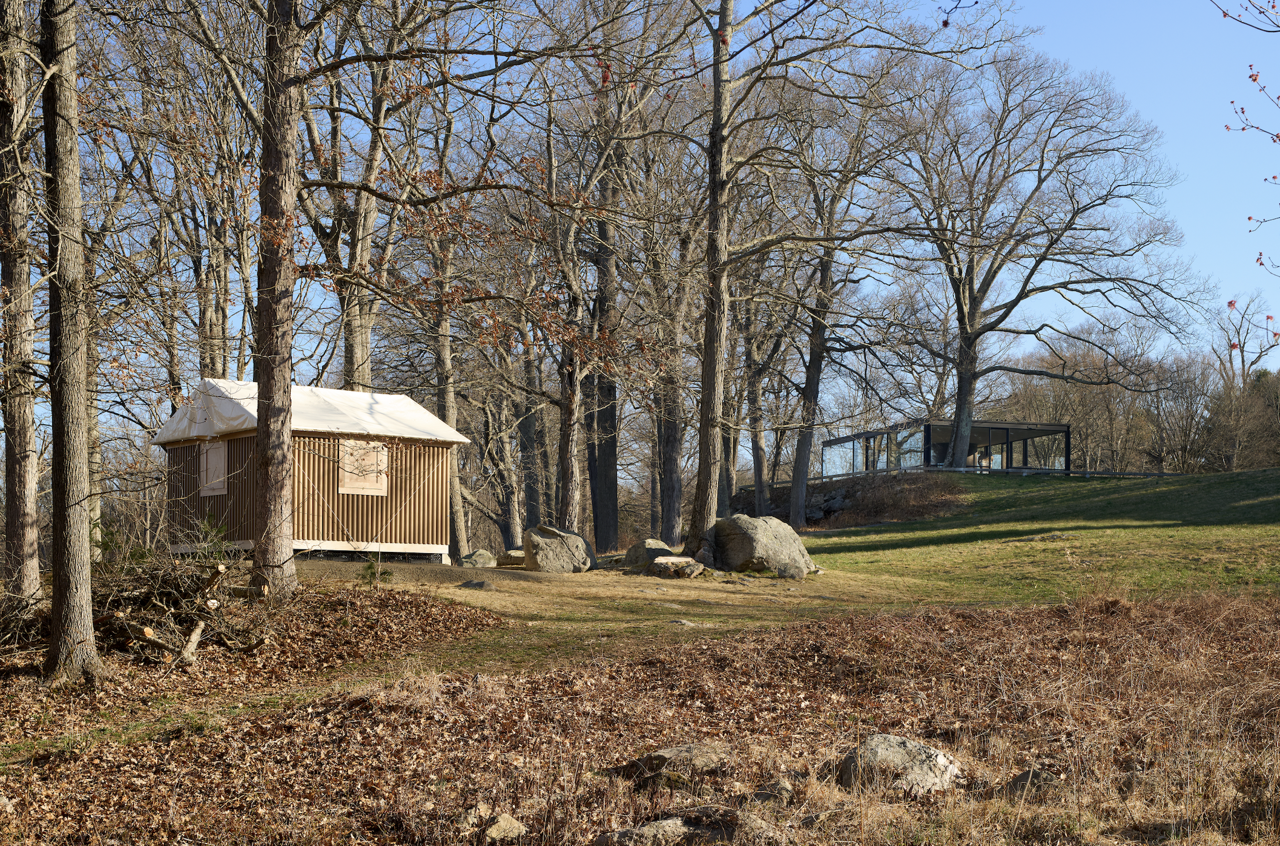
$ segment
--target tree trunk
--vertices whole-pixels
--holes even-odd
[[[978,358],[977,353],[977,339],[962,334],[959,339],[956,373],[957,381],[956,404],[948,461],[949,466],[960,468],[967,466],[968,453],[974,415],[973,407],[976,390]]]
[[[763,418],[761,388],[758,379],[749,379],[747,387],[747,411],[751,445],[754,492],[755,517],[762,517],[771,514],[770,495],[766,474],[767,458],[763,441]],[[748,372],[755,372],[749,363]]]
[[[730,428],[726,426],[722,430],[722,461],[719,488],[717,499],[717,518],[729,517],[730,512],[730,503],[735,490],[736,462],[736,445],[734,436]],[[727,412],[723,419],[729,419]]]
[[[439,295],[441,303],[436,322],[437,412],[446,425],[456,428],[458,419],[456,391],[451,344],[452,339],[451,320],[444,304],[449,292],[448,267],[442,267],[439,274]],[[449,554],[456,566],[461,558],[471,553],[460,476],[458,446],[449,449],[448,467],[450,543]]]
[[[807,308],[810,318],[807,360],[805,364],[805,379],[801,394],[801,420],[797,435],[790,492],[789,523],[798,530],[806,526],[807,489],[818,410],[822,373],[828,352],[827,335],[827,321],[832,301],[832,271],[834,256],[828,249],[820,261],[818,286],[814,305]]]
[[[580,533],[581,491],[581,472],[578,459],[578,452],[581,445],[582,421],[582,381],[576,353],[569,344],[563,350],[560,368],[561,391],[558,460],[556,526],[562,530],[576,533]]]
[[[592,436],[595,452],[595,470],[592,486],[593,519],[597,552],[615,550],[618,545],[618,526],[619,522],[617,465],[618,435],[617,381],[607,368],[594,377],[592,401],[593,417]],[[617,260],[617,233],[613,221],[605,215],[598,220],[595,234],[597,247],[593,255],[593,262],[597,270],[598,292],[595,303],[595,327],[607,364],[612,360],[612,346],[620,318],[616,304],[619,288]],[[601,205],[606,211],[615,209],[621,201],[621,191],[613,175],[605,175],[600,182],[599,193]],[[609,161],[611,172],[620,169],[616,151],[609,151],[604,154]]]
[[[656,419],[655,421],[654,434],[650,442],[649,471],[649,537],[654,538],[659,537],[661,529],[661,510],[659,488],[660,467]]]
[[[661,540],[673,548],[682,540],[680,534],[683,491],[681,464],[684,425],[679,386],[673,375],[664,373],[659,382],[656,402],[659,461],[659,493],[661,517]]]
[[[600,491],[600,484],[598,460],[597,401],[597,389],[596,374],[588,372],[583,381],[583,411],[586,440],[586,459],[587,479],[592,513],[593,543],[599,548],[599,532],[600,528],[598,514]]]
[[[596,397],[598,405],[596,409],[597,459],[599,496],[594,515],[598,551],[613,551],[618,548],[619,534],[618,477],[618,416],[617,383],[613,376],[599,375],[596,384]]]
[[[39,470],[34,411],[34,293],[30,278],[29,216],[31,208],[27,169],[28,146],[22,140],[25,131],[21,121],[27,98],[26,26],[25,5],[21,0],[4,0],[0,6],[0,74],[4,87],[0,92],[0,283],[4,312],[3,419],[5,438],[5,545],[1,589],[27,603],[40,599],[42,591],[39,572],[37,494]]]
[[[98,402],[98,371],[99,367],[98,334],[99,316],[94,308],[90,308],[88,342],[86,348],[87,357],[86,402],[89,482],[91,491],[89,501],[91,563],[95,566],[102,561],[102,503],[103,461]],[[95,278],[95,270],[91,260],[87,265],[86,279]]]
[[[538,525],[542,519],[541,507],[542,491],[540,468],[540,455],[537,445],[536,431],[538,410],[536,405],[529,401],[522,406],[520,421],[517,424],[524,498],[524,528]]]
[[[729,181],[727,160],[729,103],[729,59],[734,13],[734,0],[720,0],[718,33],[713,33],[713,86],[712,111],[707,142],[708,174],[707,218],[708,232],[706,255],[708,285],[705,300],[699,419],[699,462],[689,532],[684,551],[686,555],[695,555],[701,546],[703,537],[713,526],[717,515],[717,497],[723,456],[721,438],[729,296],[728,264],[729,256]]]
[[[50,383],[53,444],[51,562],[53,589],[50,639],[44,667],[46,675],[57,681],[76,681],[85,676],[95,677],[104,671],[94,641],[91,600],[90,489],[87,429],[87,346],[89,339],[88,310],[83,247],[83,219],[78,141],[77,48],[77,8],[74,3],[45,0],[41,7],[41,59],[51,73],[43,94],[47,181],[50,299]]]
[[[292,364],[293,320],[293,291],[296,274],[295,246],[298,190],[297,135],[302,103],[297,74],[303,39],[294,0],[268,0],[267,8],[260,186],[261,226],[254,355],[254,377],[258,384],[257,422],[257,539],[254,551],[253,586],[267,586],[273,598],[289,598],[297,587],[297,578],[293,559]]]

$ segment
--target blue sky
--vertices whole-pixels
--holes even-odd
[[[1183,251],[1197,272],[1217,281],[1225,300],[1260,291],[1273,313],[1280,309],[1280,281],[1254,263],[1260,250],[1280,262],[1280,220],[1253,233],[1247,217],[1280,216],[1280,186],[1264,186],[1264,179],[1280,174],[1280,147],[1260,132],[1226,132],[1224,125],[1239,126],[1230,101],[1243,105],[1260,124],[1280,132],[1280,111],[1248,79],[1250,63],[1271,83],[1272,97],[1280,95],[1280,35],[1266,35],[1227,20],[1208,0],[1185,0],[1159,4],[1127,0],[1029,1],[1014,17],[1019,23],[1043,29],[1031,42],[1044,53],[1067,61],[1078,71],[1102,70],[1112,76],[1116,87],[1144,117],[1162,130],[1164,155],[1183,177],[1181,183],[1167,193],[1167,210],[1184,231]]]

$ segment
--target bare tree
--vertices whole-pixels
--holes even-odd
[[[305,32],[299,21],[295,0],[268,0],[262,112],[262,143],[259,204],[261,209],[254,378],[258,384],[257,415],[256,513],[258,536],[254,548],[254,584],[269,588],[272,596],[289,597],[298,583],[293,558],[292,393],[294,314],[293,310],[294,284],[297,271],[295,249],[299,173],[297,157],[298,126],[302,115],[302,92],[299,67]]]
[[[38,528],[36,493],[39,472],[35,425],[34,357],[35,323],[29,232],[31,174],[28,162],[30,147],[27,140],[33,103],[29,100],[27,56],[30,38],[24,0],[4,0],[0,7],[0,159],[0,286],[3,290],[4,322],[4,373],[3,410],[5,445],[5,543],[2,586],[6,593],[28,603],[41,596],[37,542]]]
[[[54,578],[50,641],[43,670],[52,679],[73,681],[104,672],[94,639],[91,599],[90,481],[87,409],[89,310],[84,260],[83,222],[78,141],[79,113],[77,88],[77,5],[46,0],[41,7],[41,60],[50,73],[43,94],[47,186],[50,296],[50,380],[53,428],[51,569]]]
[[[1023,49],[1010,49],[974,72],[936,62],[920,68],[918,90],[894,108],[914,141],[890,178],[913,206],[915,243],[932,255],[939,281],[955,300],[956,352],[931,351],[954,364],[957,380],[955,422],[948,462],[963,467],[967,459],[976,384],[986,374],[1017,369],[1000,363],[984,364],[982,348],[988,335],[1005,332],[1047,342],[1073,334],[1059,323],[1019,324],[1023,304],[1034,297],[1053,293],[1075,315],[1108,303],[1128,318],[1149,319],[1166,326],[1179,325],[1173,315],[1180,304],[1199,295],[1181,267],[1169,260],[1163,250],[1178,243],[1179,231],[1160,214],[1160,192],[1173,178],[1156,154],[1159,132],[1139,119],[1103,77],[1074,77],[1064,65]]]

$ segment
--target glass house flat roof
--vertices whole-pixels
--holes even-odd
[[[970,444],[981,446],[1028,440],[1070,432],[1070,424],[1015,421],[1000,421],[974,420],[971,427]],[[931,442],[938,443],[950,440],[954,421],[950,418],[934,419],[920,418],[877,429],[870,430],[823,441],[822,447],[839,446],[879,435],[890,434],[912,429],[921,429],[927,425],[931,430]],[[1007,440],[1003,435],[1004,430],[1008,432]]]

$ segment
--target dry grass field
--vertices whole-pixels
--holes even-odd
[[[281,609],[245,608],[272,629],[271,646],[250,656],[202,646],[199,665],[175,671],[127,653],[111,656],[113,676],[95,688],[48,689],[33,675],[37,644],[0,655],[0,843],[487,843],[477,806],[512,815],[526,830],[513,844],[575,844],[689,810],[764,821],[765,828],[737,827],[736,842],[902,844],[1280,843],[1280,601],[1273,595],[1280,554],[1280,473],[1271,472],[1166,480],[964,479],[961,505],[932,520],[815,533],[806,540],[824,573],[800,583],[755,577],[663,581],[612,570],[571,576],[395,567],[389,584],[372,590],[317,572],[297,602]],[[966,785],[941,796],[912,799],[883,786],[839,788],[832,765],[874,731],[904,735],[949,752],[961,763]],[[728,759],[717,768],[645,784],[607,771],[658,748],[688,742],[725,744]],[[1014,774],[1032,766],[1054,775],[1054,784],[1023,794],[999,790]],[[793,787],[785,801],[764,801],[759,789],[782,778]],[[492,591],[457,587],[471,576],[490,579]]]

